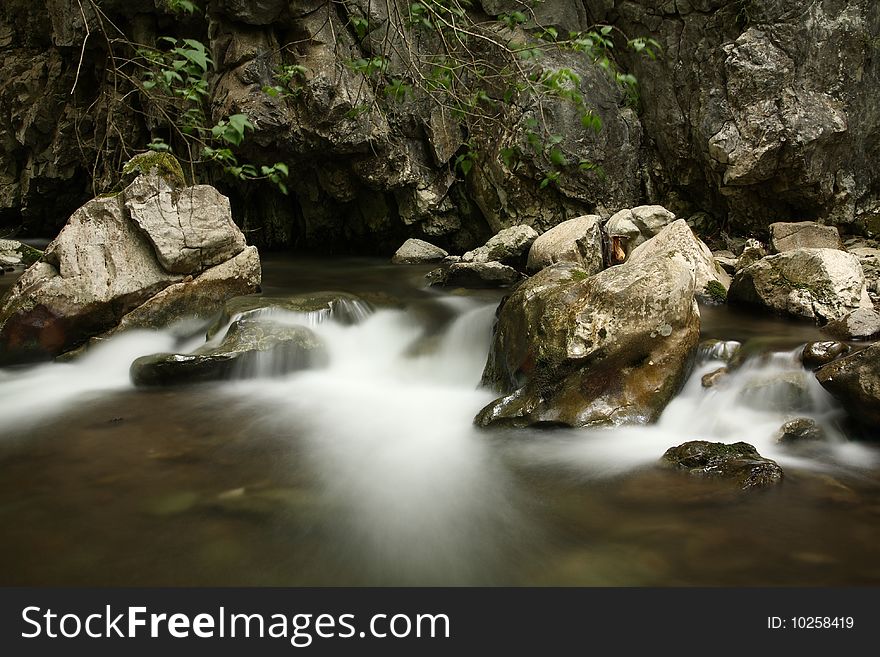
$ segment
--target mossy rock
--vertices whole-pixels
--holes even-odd
[[[159,175],[173,188],[185,187],[186,182],[183,170],[177,159],[169,153],[149,151],[135,156],[124,165],[122,172],[124,181],[132,180],[140,174],[147,174],[155,168]]]
[[[714,280],[710,280],[704,287],[705,296],[714,303],[719,305],[727,303],[727,289],[718,281]]]

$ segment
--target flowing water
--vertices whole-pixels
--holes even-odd
[[[588,430],[477,431],[471,419],[494,395],[478,386],[500,293],[443,294],[422,288],[423,268],[387,266],[373,261],[313,261],[272,257],[264,263],[264,292],[271,296],[330,289],[359,293],[375,310],[354,303],[338,310],[361,321],[344,325],[328,315],[272,315],[272,319],[309,324],[328,347],[328,366],[279,376],[270,362],[256,363],[243,378],[215,384],[136,391],[129,382],[129,363],[142,354],[193,349],[205,340],[169,332],[132,332],[103,344],[79,360],[0,371],[0,583],[98,585],[384,585],[388,584],[643,585],[875,585],[880,582],[880,449],[848,438],[840,409],[796,360],[796,347],[821,335],[814,327],[717,309],[703,309],[703,337],[739,340],[752,355],[741,368],[708,390],[699,378],[722,365],[709,352],[655,426]],[[666,448],[693,439],[750,443],[783,466],[787,479],[776,489],[746,493],[656,467]],[[811,417],[825,429],[829,439],[819,447],[792,449],[776,444],[774,432],[791,417]]]

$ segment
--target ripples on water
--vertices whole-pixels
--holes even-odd
[[[328,316],[272,313],[271,320],[311,325],[328,347],[328,367],[286,375],[159,391],[134,391],[127,370],[136,357],[157,352],[194,349],[202,339],[184,344],[170,332],[130,332],[101,345],[76,362],[0,371],[0,469],[0,523],[13,528],[0,551],[4,583],[509,584],[630,584],[877,583],[880,572],[870,556],[878,538],[877,450],[840,433],[840,409],[788,350],[753,358],[714,388],[704,390],[699,378],[724,363],[703,361],[655,426],[605,429],[479,432],[472,417],[494,397],[478,385],[489,344],[496,301],[419,292],[399,309],[379,309],[353,325],[341,325]],[[692,439],[750,443],[785,467],[788,477],[780,490],[732,497],[712,483],[694,481],[653,467],[666,448]],[[826,446],[806,452],[779,447],[772,436],[791,417],[811,417],[823,426],[830,438]],[[743,393],[779,375],[801,377],[808,393],[789,412],[778,410],[787,400]],[[273,372],[271,361],[247,373]]]

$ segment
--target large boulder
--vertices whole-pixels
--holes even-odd
[[[874,345],[824,366],[816,372],[816,376],[821,385],[843,404],[853,418],[875,431],[880,424],[880,343]]]
[[[718,443],[698,440],[685,443],[667,450],[660,461],[670,467],[685,471],[694,476],[713,478],[731,481],[744,490],[767,487],[781,483],[783,479],[783,471],[777,463],[760,455],[754,446],[743,442],[731,444]]]
[[[532,244],[528,254],[527,271],[533,273],[558,262],[570,262],[576,264],[590,275],[597,273],[604,268],[603,241],[600,215],[584,215],[561,223],[542,234]]]
[[[779,253],[802,248],[823,248],[842,249],[843,245],[841,241],[839,231],[836,227],[823,225],[809,221],[791,223],[781,222],[770,224],[770,243],[774,252]]]
[[[864,277],[858,258],[848,253],[834,249],[798,249],[766,257],[738,271],[730,288],[730,300],[766,307],[779,313],[814,319],[821,323],[840,318],[858,307],[872,308],[872,304],[866,290]]]
[[[138,358],[131,364],[130,373],[133,384],[140,386],[158,386],[188,384],[234,378],[251,378],[261,376],[276,376],[303,369],[326,365],[328,357],[323,344],[311,330],[302,326],[255,319],[239,319],[230,326],[225,337],[218,346],[206,345],[189,354],[157,354]]]
[[[124,318],[147,303],[142,310],[129,317],[125,325],[154,327],[186,314],[207,315],[216,311],[216,304],[229,296],[257,291],[260,281],[259,257],[254,248],[245,251],[243,234],[230,221],[228,200],[218,194],[198,188],[172,189],[155,168],[148,174],[139,176],[125,192],[92,200],[75,212],[59,235],[47,247],[42,258],[26,271],[4,299],[0,312],[0,365],[50,358],[80,346],[90,338],[115,329]],[[156,244],[162,243],[166,225],[176,222],[182,228],[183,242],[204,245],[202,223],[210,227],[209,234],[217,235],[223,225],[228,235],[211,242],[226,244],[222,253],[231,259],[219,262],[217,254],[163,260],[175,263],[173,272],[164,267]],[[128,189],[142,199],[149,188],[178,199],[161,207],[166,222],[152,233],[153,223],[134,221],[128,210]],[[215,204],[182,202],[182,198],[215,199]],[[183,270],[180,262],[191,262],[192,270]]]
[[[691,257],[672,248],[689,229],[683,222],[668,227],[657,236],[637,248],[625,263],[592,276],[572,263],[552,264],[519,286],[500,306],[490,353],[483,375],[483,384],[504,395],[483,409],[475,420],[480,426],[551,424],[577,426],[654,422],[683,383],[689,371],[699,341],[700,315],[694,297],[696,289],[696,267]]]

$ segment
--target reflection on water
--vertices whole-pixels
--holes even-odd
[[[134,390],[128,382],[128,364],[137,356],[181,347],[170,334],[129,334],[75,362],[0,372],[0,517],[6,538],[0,544],[0,581],[4,584],[203,584],[292,585],[432,584],[619,585],[878,584],[880,576],[875,547],[880,537],[880,481],[876,448],[848,440],[839,428],[840,410],[818,385],[798,367],[789,350],[813,328],[770,320],[740,325],[722,310],[707,318],[706,331],[716,337],[754,341],[784,335],[774,356],[757,357],[707,391],[699,377],[721,365],[703,362],[655,426],[599,430],[477,431],[471,419],[493,396],[477,386],[489,343],[497,293],[469,296],[443,295],[420,288],[420,268],[397,268],[360,261],[325,264],[268,261],[265,294],[275,296],[324,288],[374,294],[376,311],[354,326],[325,321],[313,325],[330,353],[327,367],[274,378],[148,391]],[[665,449],[691,439],[749,442],[784,466],[787,480],[777,489],[744,495],[713,482],[694,480],[655,466]],[[772,436],[791,417],[812,417],[830,434],[828,445],[804,451],[781,448]]]

